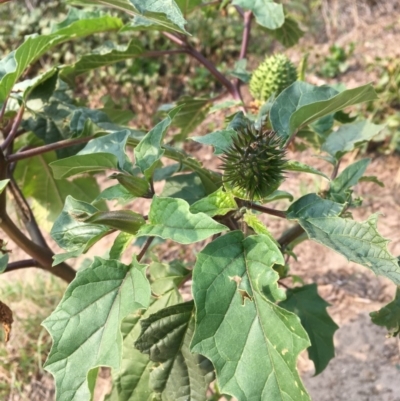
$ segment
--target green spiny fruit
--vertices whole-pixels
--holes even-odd
[[[223,162],[221,167],[224,172],[223,180],[226,187],[230,187],[238,193],[243,193],[243,197],[247,199],[261,199],[267,196],[276,190],[280,185],[284,179],[283,172],[286,161],[285,156],[286,153],[282,146],[283,144],[282,140],[275,132],[258,130],[249,124],[247,127],[242,128],[237,132],[237,136],[233,138],[233,143],[225,152],[221,157]]]
[[[249,87],[251,95],[257,100],[264,102],[274,93],[277,95],[297,80],[297,70],[293,63],[283,54],[278,54],[266,58],[253,73],[250,82]]]

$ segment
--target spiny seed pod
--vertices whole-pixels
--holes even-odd
[[[283,143],[281,138],[274,131],[264,131],[255,129],[252,125],[240,129],[234,139],[232,144],[221,158],[223,162],[221,167],[224,172],[223,180],[225,185],[241,192],[246,199],[261,199],[269,195],[279,187],[284,178],[283,172],[286,161],[285,156],[285,149],[282,148]]]
[[[249,85],[249,89],[252,96],[259,101],[264,102],[274,93],[277,95],[297,80],[297,70],[293,63],[283,54],[278,54],[266,58],[253,73]]]

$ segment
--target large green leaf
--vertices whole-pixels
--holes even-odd
[[[200,178],[197,173],[191,173],[187,174],[175,175],[171,177],[166,179],[165,185],[162,192],[160,196],[165,197],[178,198],[183,199],[191,205],[197,201],[203,198],[207,195],[204,187]]]
[[[333,336],[338,327],[326,311],[326,308],[331,305],[320,297],[318,293],[316,284],[313,284],[286,290],[287,299],[278,305],[294,313],[299,316],[303,326],[307,332],[311,342],[311,346],[308,350],[309,357],[314,362],[316,375],[322,372],[326,367],[335,354],[334,349]]]
[[[19,48],[13,51],[0,61],[0,109],[15,84],[27,67],[52,48],[64,42],[93,34],[99,32],[111,31],[120,29],[123,25],[122,21],[118,18],[109,16],[94,16],[91,14],[82,14],[82,19],[74,20],[71,24],[63,26],[59,29],[49,35],[29,36]]]
[[[287,213],[288,219],[297,220],[307,233],[309,238],[326,246],[336,251],[344,256],[349,260],[362,265],[370,269],[376,274],[385,276],[392,280],[396,284],[400,285],[400,268],[396,259],[387,249],[388,240],[382,237],[378,232],[376,227],[377,221],[377,216],[373,215],[366,222],[357,222],[353,220],[338,217],[343,206],[332,201],[322,199],[314,194],[310,194],[301,198],[290,206]]]
[[[185,278],[175,270],[171,271],[170,266],[163,264],[161,270],[157,270],[156,277],[151,286],[153,293],[157,294],[157,297],[143,315],[141,316],[136,313],[127,317],[122,323],[123,345],[121,368],[118,372],[114,372],[113,377],[114,389],[108,401],[145,401],[154,393],[149,384],[151,368],[153,364],[148,355],[142,353],[133,346],[139,335],[141,330],[140,321],[161,309],[178,303],[182,301],[181,297],[175,283],[180,282]],[[153,279],[154,266],[150,265],[150,272]]]
[[[143,353],[148,354],[152,361],[158,363],[150,376],[150,384],[156,393],[160,393],[162,401],[178,400],[207,401],[206,393],[209,385],[213,378],[213,367],[207,359],[200,355],[191,353],[189,348],[194,329],[194,305],[191,301],[186,303],[175,305],[161,310],[142,321],[142,331],[138,339],[135,343],[135,347]]]
[[[44,368],[53,374],[56,384],[56,401],[89,401],[93,395],[88,386],[88,373],[99,366],[109,366],[117,372],[121,366],[123,339],[121,331],[121,324],[123,319],[140,309],[148,307],[150,300],[150,286],[145,275],[145,265],[141,265],[134,260],[132,264],[128,266],[113,260],[105,260],[96,257],[91,266],[77,273],[76,277],[67,289],[58,307],[43,323],[44,327],[50,332],[54,343]]]
[[[226,192],[225,193],[221,187],[217,191],[199,200],[192,205],[191,204],[190,210],[192,213],[196,213],[201,212],[206,214],[211,217],[218,215],[222,216],[226,214],[231,211],[236,210],[238,207],[235,200],[233,194]]]
[[[232,4],[240,6],[253,12],[255,17],[258,24],[265,27],[269,29],[276,29],[280,27],[284,24],[285,18],[282,4],[275,3],[271,0],[234,0]]]
[[[389,331],[389,336],[397,336],[400,332],[400,287],[398,287],[396,292],[395,299],[391,302],[383,307],[379,311],[370,313],[371,319],[374,324],[381,326],[385,326]]]
[[[125,12],[133,17],[132,22],[124,29],[151,30],[177,31],[182,33],[186,33],[184,26],[186,22],[178,6],[174,0],[159,0],[155,1],[141,0],[73,0],[72,3],[86,6],[89,5],[97,5],[114,8]]]
[[[352,151],[357,147],[370,140],[380,132],[384,127],[384,125],[376,125],[366,120],[341,126],[338,130],[330,134],[322,146],[322,149],[338,160],[346,153]]]
[[[370,84],[353,89],[343,91],[339,93],[334,89],[328,86],[317,87],[302,81],[297,81],[282,92],[277,98],[272,106],[270,113],[270,118],[273,129],[279,133],[285,140],[289,139],[296,131],[309,124],[323,117],[349,106],[363,102],[375,100],[377,96],[374,90]]]
[[[101,47],[88,54],[83,55],[78,61],[73,64],[61,68],[60,72],[60,76],[63,80],[72,84],[76,76],[85,73],[90,70],[99,68],[107,65],[114,64],[120,61],[137,57],[142,53],[142,49],[136,40],[132,40],[127,46],[117,45],[111,42],[107,42]]]
[[[39,220],[47,220],[53,223],[61,212],[63,208],[66,197],[70,195],[83,201],[90,203],[99,195],[100,191],[96,180],[92,177],[82,177],[72,180],[63,179],[59,180],[55,180],[48,164],[56,160],[56,154],[53,152],[48,152],[41,155],[27,159],[18,162],[14,175],[25,196],[34,200],[32,207],[35,215]]]
[[[222,393],[232,395],[240,401],[256,400],[263,401],[293,400],[301,401],[310,399],[302,383],[296,367],[296,361],[298,354],[310,345],[306,332],[300,324],[298,317],[276,305],[275,301],[285,299],[284,292],[278,288],[278,275],[272,268],[275,263],[284,264],[284,259],[277,246],[267,236],[261,235],[245,237],[242,232],[235,231],[222,236],[206,246],[198,255],[193,277],[193,294],[196,306],[196,328],[191,347],[193,351],[206,356],[211,360],[216,370],[218,385]]]
[[[137,236],[155,236],[167,239],[171,239],[179,243],[188,244],[200,241],[223,231],[227,230],[227,227],[214,221],[212,218],[203,213],[192,214],[189,209],[189,204],[185,201],[181,199],[154,197],[151,206],[148,218],[149,224],[142,226]]]
[[[174,108],[168,113],[167,117],[160,122],[142,138],[138,145],[135,148],[134,152],[136,164],[145,176],[149,179],[152,177],[154,170],[162,156],[164,155],[165,150],[161,148],[161,144],[167,130],[170,126],[173,119],[179,111],[179,108]]]

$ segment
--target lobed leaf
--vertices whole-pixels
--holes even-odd
[[[211,360],[216,370],[218,386],[222,392],[236,397],[239,401],[256,400],[264,401],[287,400],[310,400],[297,371],[296,360],[299,353],[309,345],[307,334],[301,326],[298,317],[276,305],[275,301],[284,299],[285,295],[277,284],[279,276],[272,268],[275,263],[284,264],[284,260],[278,248],[268,237],[263,235],[244,237],[243,232],[235,231],[222,236],[206,246],[198,255],[193,277],[193,294],[196,307],[196,327],[191,347],[192,351],[202,354]]]
[[[154,280],[151,286],[152,292],[157,294],[157,298],[153,299],[151,304],[143,315],[134,314],[129,316],[123,321],[121,329],[123,336],[123,347],[121,367],[119,371],[113,373],[113,381],[114,385],[112,393],[107,400],[110,401],[142,401],[150,399],[154,393],[149,384],[150,378],[150,374],[153,364],[148,355],[142,353],[137,349],[133,345],[140,333],[141,329],[140,321],[155,313],[159,310],[172,305],[182,302],[180,294],[174,283],[182,281],[183,277],[179,275],[179,272],[173,269],[171,270],[169,265],[163,264],[162,269],[158,271],[154,279],[154,266],[150,265],[149,270]]]
[[[207,401],[206,393],[210,383],[213,379],[213,367],[207,359],[200,355],[191,353],[189,348],[194,329],[194,305],[192,301],[162,309],[141,322],[142,326],[141,333],[134,346],[143,353],[148,354],[151,360],[157,363],[150,375],[150,384],[156,393],[160,393],[162,401],[175,400]]]
[[[78,272],[76,277],[67,289],[62,300],[54,312],[42,323],[51,335],[53,340],[53,345],[44,368],[54,376],[56,384],[56,401],[90,401],[93,396],[93,389],[89,390],[88,383],[88,373],[99,366],[107,366],[117,371],[121,368],[121,364],[123,340],[121,330],[121,324],[124,318],[140,309],[148,307],[150,300],[150,286],[145,275],[145,265],[141,265],[134,260],[132,264],[128,266],[113,260],[104,260],[100,258],[96,258],[90,267]]]
[[[384,276],[390,279],[396,284],[400,285],[400,268],[396,259],[387,249],[388,240],[382,237],[378,232],[376,226],[377,222],[377,218],[374,214],[366,221],[361,223],[351,220],[338,217],[342,210],[343,206],[332,201],[323,199],[314,194],[310,194],[301,198],[290,206],[287,213],[287,218],[297,220],[311,239],[324,245],[336,251],[344,256],[349,260],[362,265],[372,270],[375,274]]]

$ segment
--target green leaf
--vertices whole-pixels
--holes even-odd
[[[331,305],[318,295],[317,284],[312,284],[286,290],[287,299],[280,303],[279,306],[294,313],[299,316],[303,327],[307,332],[311,342],[311,346],[308,350],[309,358],[314,362],[315,368],[315,375],[317,375],[325,369],[329,362],[335,355],[334,349],[333,336],[338,327],[326,311],[326,308]]]
[[[141,55],[142,49],[135,39],[125,46],[121,45],[116,45],[111,42],[104,43],[102,47],[96,49],[91,53],[83,55],[80,59],[73,64],[61,68],[60,73],[60,77],[66,82],[73,84],[76,77],[93,69],[95,69],[121,61],[135,58]]]
[[[222,216],[227,214],[229,212],[238,209],[238,207],[232,194],[224,191],[221,187],[218,190],[211,194],[199,200],[190,206],[190,213],[197,213],[201,212],[206,214],[211,217],[218,215]]]
[[[153,363],[146,354],[143,354],[132,346],[139,336],[141,329],[140,321],[161,309],[174,304],[181,302],[182,300],[178,290],[172,283],[174,278],[169,276],[169,270],[163,266],[165,268],[159,274],[152,285],[152,291],[160,295],[152,303],[145,313],[141,316],[136,313],[129,316],[123,321],[121,329],[123,336],[123,346],[121,368],[119,372],[114,372],[113,377],[114,389],[109,401],[141,401],[150,400],[150,397],[153,392],[149,385],[150,373]],[[154,286],[159,290],[163,285],[158,285],[159,280],[163,280],[165,291],[156,292]]]
[[[400,331],[400,289],[398,286],[395,297],[393,301],[386,305],[378,311],[370,313],[371,319],[373,323],[377,325],[386,327],[389,332],[389,336],[393,337],[399,335]]]
[[[8,184],[10,180],[8,179],[3,179],[5,180],[0,180],[0,194],[2,193]]]
[[[186,174],[176,175],[172,177],[166,179],[165,185],[162,192],[160,196],[163,197],[167,197],[183,199],[191,205],[197,201],[203,198],[207,195],[204,187],[200,178],[197,173]]]
[[[121,10],[133,17],[132,22],[125,29],[144,30],[148,29],[152,30],[175,31],[182,33],[186,33],[184,26],[186,22],[178,6],[174,0],[159,0],[151,2],[144,0],[73,0],[72,3],[86,6],[91,5],[97,5],[114,8]]]
[[[268,237],[263,235],[244,237],[243,232],[235,231],[222,236],[206,246],[198,255],[193,277],[193,294],[196,307],[196,327],[191,347],[192,351],[202,354],[211,360],[216,370],[218,386],[222,393],[229,394],[240,400],[292,400],[301,401],[310,399],[302,383],[296,367],[296,361],[298,354],[310,345],[306,332],[300,324],[298,317],[276,305],[275,301],[285,299],[284,292],[278,288],[278,274],[272,268],[275,263],[284,264],[284,260],[278,248]]]
[[[176,4],[178,5],[184,16],[191,12],[197,7],[201,4],[202,4],[202,0],[175,0]]]
[[[305,219],[317,217],[334,217],[339,215],[343,210],[343,205],[332,201],[320,198],[317,194],[309,194],[302,197],[292,204],[287,211],[287,219]]]
[[[91,140],[77,155],[59,160],[50,164],[56,179],[67,178],[83,172],[96,171],[102,171],[108,169],[118,169],[121,171],[132,172],[133,166],[125,152],[126,143],[131,133],[129,130],[122,130],[97,138]]]
[[[191,137],[190,139],[202,144],[214,146],[214,154],[217,155],[222,154],[232,143],[233,138],[237,135],[236,131],[232,129],[227,129],[225,130],[215,131],[209,134],[203,136],[199,136]]]
[[[101,171],[109,169],[114,170],[118,168],[118,160],[116,156],[110,153],[95,153],[97,154],[78,155],[54,161],[50,165],[55,179],[61,179],[70,177],[81,173]]]
[[[93,395],[89,390],[87,376],[90,371],[99,366],[107,366],[117,371],[121,368],[122,348],[122,342],[121,323],[124,318],[140,309],[148,307],[150,300],[150,286],[145,275],[145,265],[141,265],[134,260],[132,265],[128,266],[113,260],[104,260],[96,257],[93,264],[88,268],[78,272],[76,277],[67,289],[58,307],[42,324],[53,338],[53,345],[45,366],[46,370],[53,374],[56,384],[57,401],[89,401]]]
[[[122,21],[118,18],[109,16],[93,17],[84,14],[82,19],[76,20],[72,23],[48,35],[33,36],[29,36],[20,47],[13,51],[0,61],[0,110],[14,85],[22,75],[28,66],[37,60],[44,54],[52,48],[64,42],[93,34],[99,32],[103,32],[117,30],[123,26]]]
[[[114,200],[118,199],[121,203],[126,203],[135,199],[137,198],[131,194],[127,189],[120,184],[118,184],[107,188],[102,191],[92,203],[95,203],[101,200]]]
[[[189,210],[189,205],[186,201],[179,199],[154,197],[151,206],[149,214],[149,224],[142,226],[137,236],[155,236],[167,239],[171,239],[176,242],[183,244],[188,244],[200,241],[220,232],[227,230],[227,227],[214,221],[212,218],[203,213],[192,214]]]
[[[341,212],[343,205],[327,200],[322,199],[314,194],[310,194],[301,198],[290,206],[287,213],[287,219],[297,220],[311,239],[324,245],[336,251],[344,256],[349,260],[362,265],[372,270],[375,274],[384,276],[390,279],[399,286],[400,282],[400,268],[396,258],[388,251],[387,246],[388,240],[382,237],[378,232],[376,227],[377,221],[377,216],[373,215],[366,221],[361,223],[351,220],[337,217]]]
[[[330,187],[329,194],[342,194],[348,190],[351,187],[357,184],[360,179],[363,175],[366,169],[371,161],[371,159],[365,158],[367,159],[362,159],[350,165],[343,170],[341,174],[332,181]]]
[[[284,170],[291,171],[303,172],[307,173],[314,174],[321,176],[329,180],[329,177],[328,177],[323,173],[317,169],[303,163],[293,160],[288,160],[284,167]]]
[[[128,172],[132,172],[133,168],[133,165],[125,151],[126,146],[128,139],[131,135],[131,131],[127,129],[117,131],[101,137],[93,139],[87,143],[83,149],[77,155],[90,155],[98,153],[108,153],[112,154],[116,156],[118,160],[118,169],[122,171]]]
[[[193,300],[185,303],[172,306],[161,310],[142,321],[142,331],[138,339],[135,343],[135,347],[143,353],[148,354],[151,360],[159,364],[150,374],[150,384],[157,393],[161,393],[161,399],[165,401],[170,400],[189,399],[197,401],[207,401],[206,393],[210,383],[213,379],[213,367],[207,359],[200,355],[191,353],[189,348],[194,329]]]
[[[51,231],[51,235],[58,245],[69,252],[82,248],[86,250],[92,245],[108,233],[109,228],[103,225],[95,224],[88,224],[75,220],[72,216],[72,214],[82,213],[93,214],[100,210],[88,203],[74,199],[72,196],[67,196],[63,211],[56,220]]]
[[[287,88],[278,96],[273,105],[270,112],[270,118],[273,129],[287,141],[296,131],[309,124],[325,116],[351,105],[374,100],[378,97],[370,84],[338,93],[335,89],[327,86],[317,87],[302,81],[297,81]]]
[[[187,96],[180,98],[176,104],[180,109],[178,113],[174,119],[173,125],[181,129],[180,133],[173,138],[179,141],[185,140],[190,133],[205,120],[207,114],[211,107],[211,103],[210,99],[198,98],[194,98]]]
[[[272,30],[268,30],[269,34],[277,40],[284,46],[287,48],[291,47],[298,43],[299,39],[303,37],[304,33],[300,28],[296,20],[290,17],[285,17],[284,24],[280,27],[276,29]]]
[[[141,226],[145,224],[145,221],[142,215],[129,210],[115,210],[113,211],[99,211],[92,214],[87,214],[89,213],[85,212],[78,211],[77,215],[73,211],[69,213],[77,220],[81,221],[87,224],[95,224],[104,225],[111,228],[135,235],[137,233]]]
[[[250,227],[253,229],[256,234],[261,234],[267,236],[273,243],[279,247],[280,246],[268,229],[258,218],[256,215],[248,211],[247,210],[243,217],[243,221]]]
[[[80,199],[85,202],[90,202],[97,197],[100,191],[99,187],[96,181],[93,177],[82,177],[72,180],[56,180],[53,176],[49,164],[57,159],[55,152],[48,152],[41,155],[19,161],[17,164],[14,176],[25,197],[33,199],[32,207],[34,214],[39,221],[45,221],[54,222],[61,212],[63,208],[65,199],[69,195]]]
[[[9,258],[9,254],[7,253],[0,255],[0,274],[4,272],[6,269],[8,264]]]
[[[150,276],[152,280],[152,292],[158,296],[162,295],[169,291],[174,289],[178,291],[179,286],[186,280],[191,271],[186,268],[184,264],[178,261],[174,261],[168,264],[166,263],[154,262],[150,264],[149,269]]]
[[[132,242],[135,237],[133,234],[128,233],[124,232],[120,232],[114,242],[110,250],[109,254],[109,258],[112,259],[119,260],[122,256],[123,254]]]
[[[14,96],[22,97],[25,102],[29,99],[38,99],[45,100],[49,98],[54,90],[57,79],[58,72],[57,68],[52,68],[52,69],[41,74],[31,79],[28,79],[21,82],[16,83],[13,88]]]
[[[325,142],[322,146],[322,150],[339,160],[343,155],[351,151],[372,139],[375,136],[384,128],[384,125],[376,125],[366,120],[341,126],[337,131],[331,133],[327,138]]]
[[[175,116],[179,112],[179,108],[175,108],[168,113],[167,117],[160,122],[142,138],[138,145],[135,147],[134,152],[136,164],[147,179],[151,178],[157,164],[163,155],[165,150],[160,147],[165,134]]]
[[[284,24],[285,18],[282,4],[277,4],[270,0],[234,0],[231,4],[240,6],[253,12],[255,17],[258,24],[264,27],[272,30],[276,29],[280,27]]]
[[[380,186],[380,187],[384,187],[385,186],[383,182],[379,180],[376,176],[364,176],[359,179],[359,182],[372,182]]]

